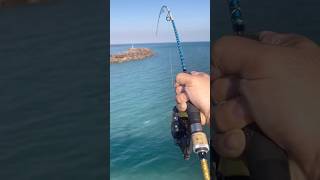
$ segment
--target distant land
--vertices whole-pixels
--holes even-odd
[[[152,50],[148,48],[130,48],[126,51],[118,54],[114,54],[110,56],[110,63],[121,63],[136,60],[142,60],[149,57],[153,56],[154,54]]]

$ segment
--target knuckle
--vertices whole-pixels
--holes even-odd
[[[229,36],[224,36],[222,37],[216,41],[213,45],[212,51],[215,56],[218,56],[220,53],[222,49],[222,48],[226,42],[228,42],[230,38]]]
[[[179,99],[179,95],[175,95],[177,96],[175,97],[178,102]]]
[[[175,90],[177,95],[178,94],[180,93],[180,88],[178,86]]]
[[[201,72],[200,71],[199,75],[205,78],[208,78],[209,80],[210,77],[207,73]]]
[[[181,78],[182,74],[183,73],[178,73],[176,76],[176,81],[177,81]]]
[[[213,84],[212,89],[213,87],[213,96],[214,98],[217,102],[229,99],[232,97],[227,97],[232,95],[235,87],[231,86],[233,85],[231,81],[231,79],[217,79]]]
[[[197,80],[196,77],[192,76],[191,76],[188,82],[187,86],[194,86],[195,84],[196,82],[197,84]]]
[[[183,95],[181,94],[177,95],[176,96],[176,101],[180,103],[183,103],[184,102]]]
[[[212,47],[213,64],[216,68],[217,67],[219,66],[219,62],[218,62],[221,58],[221,56],[225,50],[228,45],[233,43],[236,38],[237,40],[237,37],[231,36],[223,36],[214,43]]]
[[[181,104],[177,104],[177,107],[179,111],[185,111],[186,109],[186,104],[184,103],[179,103]]]

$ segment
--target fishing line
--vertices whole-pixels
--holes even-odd
[[[175,84],[173,76],[173,65],[172,58],[172,54],[171,50],[172,52],[171,48],[169,51],[169,55],[170,67],[170,73],[173,90],[175,88]]]
[[[229,9],[232,26],[234,34],[237,35],[241,36],[244,35],[245,28],[244,21],[242,17],[242,15],[240,5],[240,0],[229,0]]]

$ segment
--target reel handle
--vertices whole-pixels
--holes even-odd
[[[243,130],[246,136],[246,147],[245,151],[243,155],[244,158],[250,173],[250,178],[253,180],[290,180],[290,176],[289,167],[287,156],[285,152],[262,132],[257,126],[257,125],[253,123],[243,128]]]

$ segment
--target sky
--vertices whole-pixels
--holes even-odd
[[[165,20],[165,14],[162,14],[159,25],[159,31],[158,36],[155,35],[158,16],[160,9],[163,5],[167,5],[170,9],[174,18],[182,42],[209,41],[210,39],[210,0],[110,0],[110,40],[111,44],[142,43],[173,42],[175,41],[173,31],[170,23]]]

